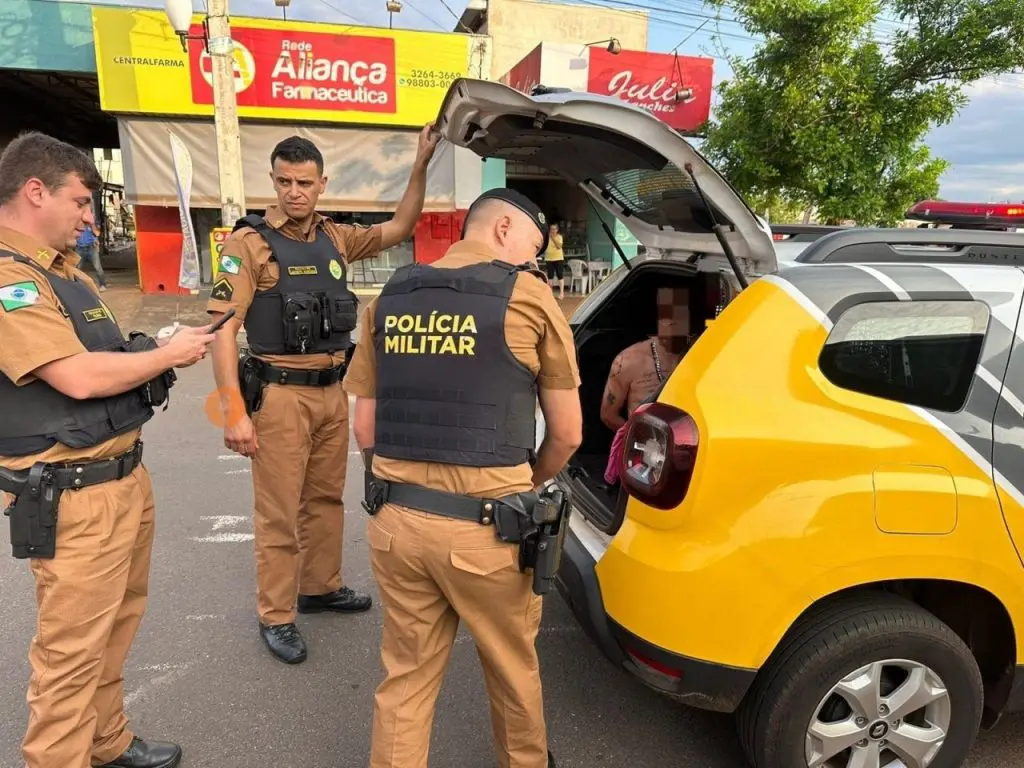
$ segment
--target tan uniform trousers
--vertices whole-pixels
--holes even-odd
[[[344,516],[342,496],[347,465],[349,436],[347,396],[340,383],[326,387],[314,387],[270,384],[265,388],[261,408],[252,415],[259,447],[252,463],[255,504],[255,544],[257,583],[257,605],[261,623],[268,626],[294,622],[297,594],[318,595],[340,590]]]
[[[141,465],[129,477],[73,491],[63,491],[59,507],[55,559],[32,559],[38,609],[37,630],[30,649],[31,678],[28,691],[29,721],[22,749],[27,768],[83,768],[112,761],[127,749],[133,739],[124,711],[123,667],[146,607],[154,527],[154,501],[148,471]]]
[[[384,618],[381,658],[386,678],[376,690],[370,768],[427,768],[429,741],[436,702],[461,618],[476,642],[489,698],[492,725],[500,768],[548,768],[547,738],[538,659],[535,646],[542,613],[542,599],[532,593],[532,574],[518,572],[518,545],[499,542],[493,527],[429,514],[387,504],[367,523],[371,562],[380,589]]]

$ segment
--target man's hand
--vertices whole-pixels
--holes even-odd
[[[424,206],[428,165],[440,140],[440,134],[435,132],[433,123],[429,123],[422,129],[418,139],[417,151],[410,176],[409,183],[392,219],[381,224],[381,241],[380,246],[382,250],[392,247],[413,236],[416,224],[420,217]]]
[[[433,121],[424,127],[419,135],[416,158],[414,162],[416,168],[425,170],[433,156],[440,139],[440,133],[435,130]]]
[[[205,358],[208,347],[215,340],[216,335],[209,332],[210,325],[198,328],[192,327],[180,327],[166,343],[166,347],[172,358],[174,366],[180,368],[188,367]]]
[[[243,413],[231,423],[225,425],[224,434],[224,446],[234,452],[249,458],[254,457],[258,449],[258,442],[255,429],[250,417]]]

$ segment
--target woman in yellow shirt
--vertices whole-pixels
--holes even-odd
[[[559,289],[559,299],[564,298],[564,266],[563,237],[559,231],[558,223],[552,223],[549,228],[549,244],[544,253],[545,264],[549,280],[553,291],[556,281]]]

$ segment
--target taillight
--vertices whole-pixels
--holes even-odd
[[[624,487],[630,495],[648,505],[661,509],[671,509],[679,505],[685,497],[692,477],[699,441],[697,426],[692,418],[683,411],[661,403],[650,403],[638,407],[630,418],[625,437],[620,474]]]

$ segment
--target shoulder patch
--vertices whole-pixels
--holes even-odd
[[[219,264],[220,271],[230,274],[238,275],[241,267],[241,257],[229,255],[222,255]]]
[[[222,301],[229,301],[233,295],[233,284],[226,278],[220,278],[214,285],[211,292],[211,299]]]
[[[6,312],[11,312],[37,303],[39,299],[39,289],[34,281],[23,281],[0,287],[0,306]]]

